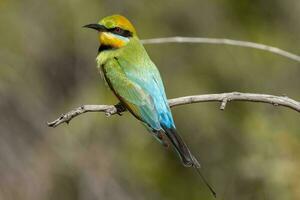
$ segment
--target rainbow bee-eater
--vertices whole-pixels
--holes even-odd
[[[99,38],[100,46],[98,50],[98,55],[96,59],[97,63],[97,67],[103,76],[107,84],[119,100],[120,104],[139,120],[143,122],[150,131],[163,145],[168,146],[168,138],[178,153],[184,166],[188,166],[200,167],[199,163],[191,153],[189,149],[178,133],[176,129],[172,115],[165,92],[164,86],[159,71],[153,62],[152,62],[138,37],[135,29],[129,20],[122,16],[118,15],[114,15],[103,18],[99,23],[86,25],[85,27],[94,29],[99,32]]]
[[[168,146],[168,140],[173,145],[179,156],[184,166],[191,167],[200,168],[200,164],[193,155],[177,131],[168,102],[165,92],[164,86],[159,71],[148,55],[137,35],[135,28],[128,19],[120,15],[112,15],[100,20],[99,23],[85,25],[84,27],[97,30],[100,44],[98,51],[98,55],[96,59],[97,63],[97,67],[109,87],[120,102],[118,106],[128,110],[133,116],[142,122],[158,141],[160,141],[164,146]],[[216,194],[208,184],[202,175],[199,170],[197,170],[213,194]]]
[[[199,163],[191,153],[187,146],[178,133],[176,129],[175,125],[165,92],[164,86],[159,72],[156,66],[151,60],[138,37],[135,29],[129,20],[122,16],[118,15],[114,15],[103,18],[99,23],[86,25],[85,27],[94,29],[99,32],[99,38],[100,46],[98,50],[98,55],[96,59],[97,63],[97,67],[107,84],[119,100],[120,104],[139,120],[143,122],[146,126],[161,143],[168,147],[168,143],[166,137],[170,140],[180,157],[184,166],[192,166],[199,167]]]

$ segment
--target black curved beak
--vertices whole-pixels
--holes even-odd
[[[100,32],[104,32],[108,30],[107,29],[105,26],[98,24],[89,24],[82,27],[87,28],[89,28],[94,29]]]

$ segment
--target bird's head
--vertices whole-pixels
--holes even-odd
[[[119,15],[113,15],[111,16],[105,17],[96,24],[89,24],[84,26],[84,27],[94,29],[98,31],[99,33],[99,39],[100,45],[102,45],[111,48],[120,48],[124,46],[129,42],[132,37],[136,36],[136,32],[135,29],[129,20],[123,16]]]

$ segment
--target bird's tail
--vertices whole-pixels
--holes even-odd
[[[216,197],[216,193],[209,183],[208,183],[206,179],[203,175],[200,170],[200,164],[197,160],[191,153],[187,146],[182,139],[175,128],[167,128],[163,127],[164,130],[167,136],[175,148],[179,155],[181,159],[184,166],[189,167],[193,166],[205,184],[211,192],[214,197]]]
[[[184,166],[189,167],[194,166],[192,167],[199,168],[200,168],[200,165],[196,158],[193,156],[185,143],[182,139],[179,134],[175,128],[169,128],[163,127],[164,131],[168,138],[171,142],[178,153]]]

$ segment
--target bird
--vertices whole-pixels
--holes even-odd
[[[88,24],[83,27],[96,30],[98,33],[99,45],[98,54],[96,58],[97,66],[98,70],[110,89],[120,102],[116,105],[118,110],[127,110],[137,119],[143,123],[152,134],[163,146],[168,147],[170,142],[178,154],[182,162],[183,166],[188,167],[200,168],[199,162],[193,155],[188,147],[178,132],[174,122],[171,110],[168,103],[163,82],[159,71],[150,58],[137,34],[136,30],[130,21],[125,17],[121,15],[112,15],[103,18],[98,23]]]

